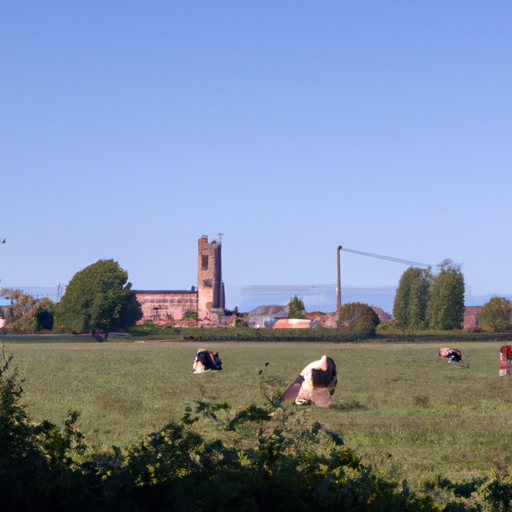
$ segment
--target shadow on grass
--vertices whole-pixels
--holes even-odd
[[[368,410],[369,410],[369,407],[363,404],[362,404],[357,400],[353,400],[347,402],[343,404],[331,404],[331,409],[333,409],[348,412],[346,411]]]

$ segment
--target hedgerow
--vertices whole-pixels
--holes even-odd
[[[440,342],[445,343],[451,341],[465,342],[480,341],[512,341],[512,333],[496,333],[470,332],[466,330],[454,331],[439,331],[429,330],[423,331],[398,329],[388,324],[382,329],[378,325],[376,334],[372,327],[361,324],[339,329],[329,328],[295,329],[258,329],[243,327],[232,329],[206,328],[163,328],[157,327],[152,324],[137,326],[129,330],[129,334],[135,339],[181,341],[221,342],[225,341],[254,342],[325,342],[342,343],[363,341],[370,342],[374,341],[383,342]]]
[[[143,325],[137,326],[129,330],[130,336],[148,339],[166,339],[180,341],[180,340],[211,341],[219,342],[224,341],[263,341],[268,342],[305,341],[346,342],[372,339],[374,335],[371,331],[371,327],[359,325],[350,328],[336,329],[319,328],[315,329],[257,329],[245,327],[241,327],[234,329],[202,328],[161,328]]]

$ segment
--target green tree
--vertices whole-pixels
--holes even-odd
[[[64,295],[55,309],[55,324],[77,332],[99,329],[109,331],[131,327],[142,317],[142,311],[135,294],[131,290],[131,283],[127,283],[128,273],[120,267],[117,261],[111,260],[101,260],[76,273],[67,287]]]
[[[360,338],[373,337],[375,336],[375,327],[380,324],[380,320],[374,309],[366,304],[358,302],[345,304],[340,308],[339,317],[339,323],[341,327],[347,327],[353,330]]]
[[[0,295],[10,301],[9,305],[5,307],[3,313],[6,320],[6,328],[8,333],[15,333],[22,334],[33,333],[42,329],[51,330],[53,321],[53,302],[48,298],[36,299],[22,290],[16,289],[1,289]]]
[[[12,324],[22,319],[26,315],[30,313],[38,303],[38,300],[19,289],[9,289],[5,288],[0,291],[0,296],[10,301],[10,303],[6,308],[5,316],[6,324]]]
[[[288,318],[302,319],[306,318],[305,315],[305,307],[303,301],[301,300],[295,295],[289,302],[288,305],[289,310],[288,313]]]
[[[505,332],[511,330],[512,326],[512,305],[511,301],[503,297],[493,297],[483,307],[478,316],[478,323],[485,331],[494,332]]]
[[[54,317],[54,311],[55,305],[51,299],[44,297],[39,302],[33,314],[35,322],[35,331],[47,330],[51,331],[53,329]]]
[[[459,265],[454,264],[449,259],[443,261],[439,266],[441,270],[434,278],[431,288],[429,303],[427,309],[427,314],[430,328],[440,330],[450,330],[462,328],[465,308],[464,301],[465,285],[464,278]]]
[[[424,328],[427,326],[427,307],[430,295],[430,290],[433,280],[431,269],[423,269],[415,267],[409,267],[402,276],[399,283],[395,297],[393,308],[393,315],[400,327],[413,329]]]

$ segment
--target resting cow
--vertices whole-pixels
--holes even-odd
[[[332,394],[337,383],[337,378],[336,365],[333,359],[324,355],[320,360],[311,363],[305,367],[294,382],[283,394],[280,398],[281,402],[294,399],[296,404],[300,405],[312,402],[317,406],[326,408],[330,406]]]
[[[203,373],[208,371],[215,370],[222,370],[222,363],[219,357],[218,353],[214,353],[203,348],[200,348],[197,352],[196,357],[194,361],[193,368],[195,374]]]
[[[462,358],[461,350],[460,352],[459,350],[446,347],[444,348],[439,349],[439,356],[442,357],[447,357],[448,359],[448,363],[452,363],[456,362],[457,363],[461,362]]]

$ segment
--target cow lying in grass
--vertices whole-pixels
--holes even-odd
[[[439,356],[441,357],[445,357],[448,359],[448,363],[457,363],[461,362],[462,358],[462,355],[460,350],[448,348],[449,347],[439,348]]]
[[[217,371],[222,370],[222,362],[219,357],[219,353],[214,353],[203,348],[200,348],[197,352],[196,357],[194,361],[193,368],[195,374],[203,373],[208,371],[215,370]]]
[[[313,402],[317,406],[326,408],[330,406],[332,394],[337,383],[337,378],[336,365],[333,359],[324,355],[320,360],[311,363],[305,367],[294,382],[283,394],[280,398],[281,402],[294,399],[296,404],[301,405]]]

